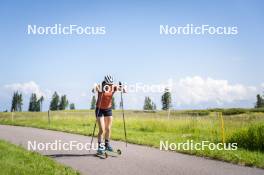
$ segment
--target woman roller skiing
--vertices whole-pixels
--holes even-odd
[[[104,78],[104,80],[101,85],[96,85],[96,86],[93,90],[93,92],[97,92],[98,96],[96,104],[96,108],[95,113],[97,122],[99,126],[98,139],[98,147],[97,154],[102,154],[106,151],[111,151],[112,153],[113,149],[110,144],[111,129],[113,117],[112,116],[112,100],[113,96],[116,91],[121,91],[125,92],[124,87],[123,89],[121,83],[118,84],[120,85],[114,85],[114,81],[112,76],[107,74]],[[102,143],[103,139],[104,137],[104,144]]]

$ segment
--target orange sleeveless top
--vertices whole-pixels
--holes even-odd
[[[117,90],[117,86],[113,85],[109,85],[107,86],[109,87],[104,90],[106,91],[98,92],[98,96],[97,100],[96,107],[102,109],[108,109],[112,107],[112,99],[113,95]]]

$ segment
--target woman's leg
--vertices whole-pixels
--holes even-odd
[[[105,122],[104,117],[97,117],[98,127],[99,125],[98,140],[98,144],[100,144],[102,143],[103,136],[105,132]],[[99,146],[101,145],[97,145]]]
[[[106,116],[104,117],[105,129],[105,146],[108,147],[109,145],[110,138],[111,134],[112,118],[112,116]]]

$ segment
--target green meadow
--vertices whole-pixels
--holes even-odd
[[[0,140],[0,174],[7,175],[7,174],[22,175],[40,175],[38,174],[47,175],[51,175],[49,174],[58,175],[78,175],[79,173],[69,167],[66,167],[62,165],[47,157],[45,157],[37,153],[27,151],[21,147],[13,145],[8,142]]]
[[[264,169],[264,114],[263,110],[245,109],[229,109],[227,110],[219,109],[213,110],[171,111],[169,116],[167,111],[138,111],[126,110],[125,113],[127,133],[128,142],[131,143],[150,146],[160,148],[160,141],[168,141],[168,143],[176,143],[185,142],[192,139],[196,143],[204,141],[209,141],[215,143],[220,143],[224,141],[226,143],[238,143],[238,150],[209,150],[208,148],[203,150],[178,150],[178,152],[216,159],[243,165],[260,167]],[[86,135],[91,135],[93,130],[95,119],[94,111],[90,110],[77,110],[73,111],[52,111],[48,119],[48,112],[27,112],[5,113],[0,113],[0,124],[26,126],[55,130]],[[122,111],[118,110],[113,111],[114,120],[112,130],[112,139],[125,141],[123,126]],[[223,114],[221,118],[219,111]]]

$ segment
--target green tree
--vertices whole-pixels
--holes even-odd
[[[168,89],[165,89],[165,91],[161,98],[162,106],[162,110],[168,110],[171,106],[171,94]]]
[[[29,103],[29,107],[28,111],[32,111],[31,112],[35,111],[39,111],[38,108],[38,102],[37,97],[35,93],[32,93],[30,99]]]
[[[39,105],[39,109],[41,109],[38,111],[42,111],[42,106],[44,99],[44,97],[42,95],[38,101]]]
[[[56,93],[58,92],[54,92],[53,97],[52,95],[52,100],[51,100],[49,109],[53,111],[60,109],[59,108],[60,98],[58,94]]]
[[[93,96],[91,101],[91,105],[90,109],[95,109],[96,107],[96,98],[97,97]]]
[[[68,107],[69,103],[67,99],[66,95],[62,95],[61,98],[59,106],[59,110],[64,110]]]
[[[22,110],[23,100],[22,93],[21,93],[19,94],[18,95],[18,111],[21,112]]]
[[[156,105],[154,104],[150,98],[151,97],[145,97],[143,109],[146,110],[156,110],[153,108],[156,108]]]
[[[11,108],[11,113],[13,111],[17,111],[17,102],[16,93],[18,92],[14,92],[12,99]]]
[[[264,96],[262,96],[259,94],[258,93],[256,97],[257,97],[256,105],[255,103],[255,108],[260,108],[264,107]]]
[[[115,110],[116,109],[116,105],[114,95],[112,98],[112,109]]]
[[[22,111],[23,99],[22,94],[17,91],[18,92],[14,92],[12,99],[11,107],[11,111],[20,111],[20,112]]]
[[[156,104],[153,102],[152,103],[152,110],[156,110],[157,108]]]
[[[44,99],[43,96],[38,99],[36,94],[34,93],[32,93],[30,98],[29,107],[28,111],[34,112],[38,112],[41,111],[41,106]]]
[[[73,103],[72,102],[69,106],[70,110],[75,110],[75,104]]]

